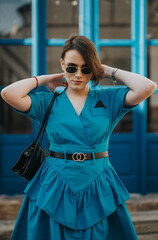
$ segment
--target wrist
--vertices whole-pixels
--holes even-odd
[[[104,73],[104,77],[109,78],[111,78],[112,72],[114,68],[106,65],[103,65]]]
[[[43,85],[48,81],[47,76],[48,75],[40,75],[38,76],[33,76],[30,78],[34,79],[35,83],[35,88],[33,89],[37,89],[38,87]]]
[[[38,78],[36,76],[32,76],[33,80],[34,78],[36,82],[36,87],[33,89],[37,89],[39,85]]]
[[[38,82],[38,86],[41,86],[45,84],[48,80],[47,79],[47,75],[39,75],[41,76],[37,76]]]
[[[116,73],[118,70],[118,68],[113,68],[111,76],[111,80],[113,81],[114,87],[117,81],[116,77]]]

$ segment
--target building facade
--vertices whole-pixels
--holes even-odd
[[[31,76],[61,72],[60,61],[60,55],[66,39],[72,34],[77,34],[84,35],[92,40],[96,47],[102,63],[119,68],[141,74],[147,76],[158,83],[157,73],[158,47],[158,0],[19,0],[0,0],[0,89],[11,83]],[[158,160],[157,156],[158,144],[158,88],[155,93],[148,99],[138,105],[138,107],[124,117],[115,128],[111,138],[109,152],[111,161],[118,174],[125,185],[130,192],[136,192],[144,194],[151,192],[158,192]],[[39,127],[36,122],[32,122],[29,118],[22,116],[17,113],[0,98],[0,193],[14,194],[18,193],[22,193],[27,182],[14,174],[11,170],[12,166],[17,160],[20,154],[31,142],[35,137],[38,131]],[[102,79],[99,87],[113,87],[111,80],[107,79]],[[46,147],[48,142],[45,135],[44,147]],[[38,91],[47,89],[39,87]]]

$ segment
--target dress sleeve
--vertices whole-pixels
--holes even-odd
[[[113,127],[114,126],[121,120],[124,115],[136,107],[138,104],[137,105],[125,106],[124,103],[126,95],[130,89],[129,87],[116,87],[114,88],[103,89],[105,90],[103,91],[102,94],[104,93],[105,96],[108,97],[109,107],[110,114],[112,122]]]
[[[48,107],[51,100],[54,94],[55,93],[49,92],[43,92],[45,91],[38,92],[34,92],[32,91],[27,94],[31,97],[32,102],[31,106],[29,110],[24,112],[19,110],[15,108],[13,109],[17,112],[21,114],[29,117],[34,120],[36,120],[41,124],[43,120]]]

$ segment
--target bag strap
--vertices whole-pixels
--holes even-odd
[[[49,117],[50,111],[57,96],[60,95],[58,92],[55,92],[53,97],[49,105],[47,110],[43,121],[41,127],[37,136],[34,142],[38,142],[37,141],[41,133],[42,129],[43,129],[42,135],[40,141],[41,142],[43,138],[44,132],[46,127],[47,121]]]

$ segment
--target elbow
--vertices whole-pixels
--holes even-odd
[[[150,95],[153,94],[157,87],[157,84],[155,82],[151,81],[150,85],[148,91],[149,89],[149,93]]]
[[[7,89],[9,88],[7,87],[6,87],[2,89],[1,92],[1,96],[4,101],[8,103],[13,100],[13,96],[11,91]]]
[[[143,88],[145,89],[140,89],[140,90],[137,96],[138,96],[139,101],[137,102],[140,102],[146,99],[152,95],[156,89],[157,88],[157,84],[154,82],[150,80],[150,82],[148,82],[148,84]]]
[[[144,90],[144,95],[143,93],[144,97],[143,98],[145,99],[149,97],[153,94],[157,87],[157,84],[155,82],[151,81],[150,81],[148,85]]]
[[[153,82],[154,84],[154,91],[155,91],[157,87],[157,83]]]
[[[157,87],[157,84],[151,80],[149,78],[147,82],[146,83],[145,85],[144,83],[144,88],[143,86],[141,90],[143,90],[145,95],[147,95],[147,97],[153,94]]]
[[[4,87],[1,91],[1,96],[4,101],[6,98],[6,94],[5,89]]]

